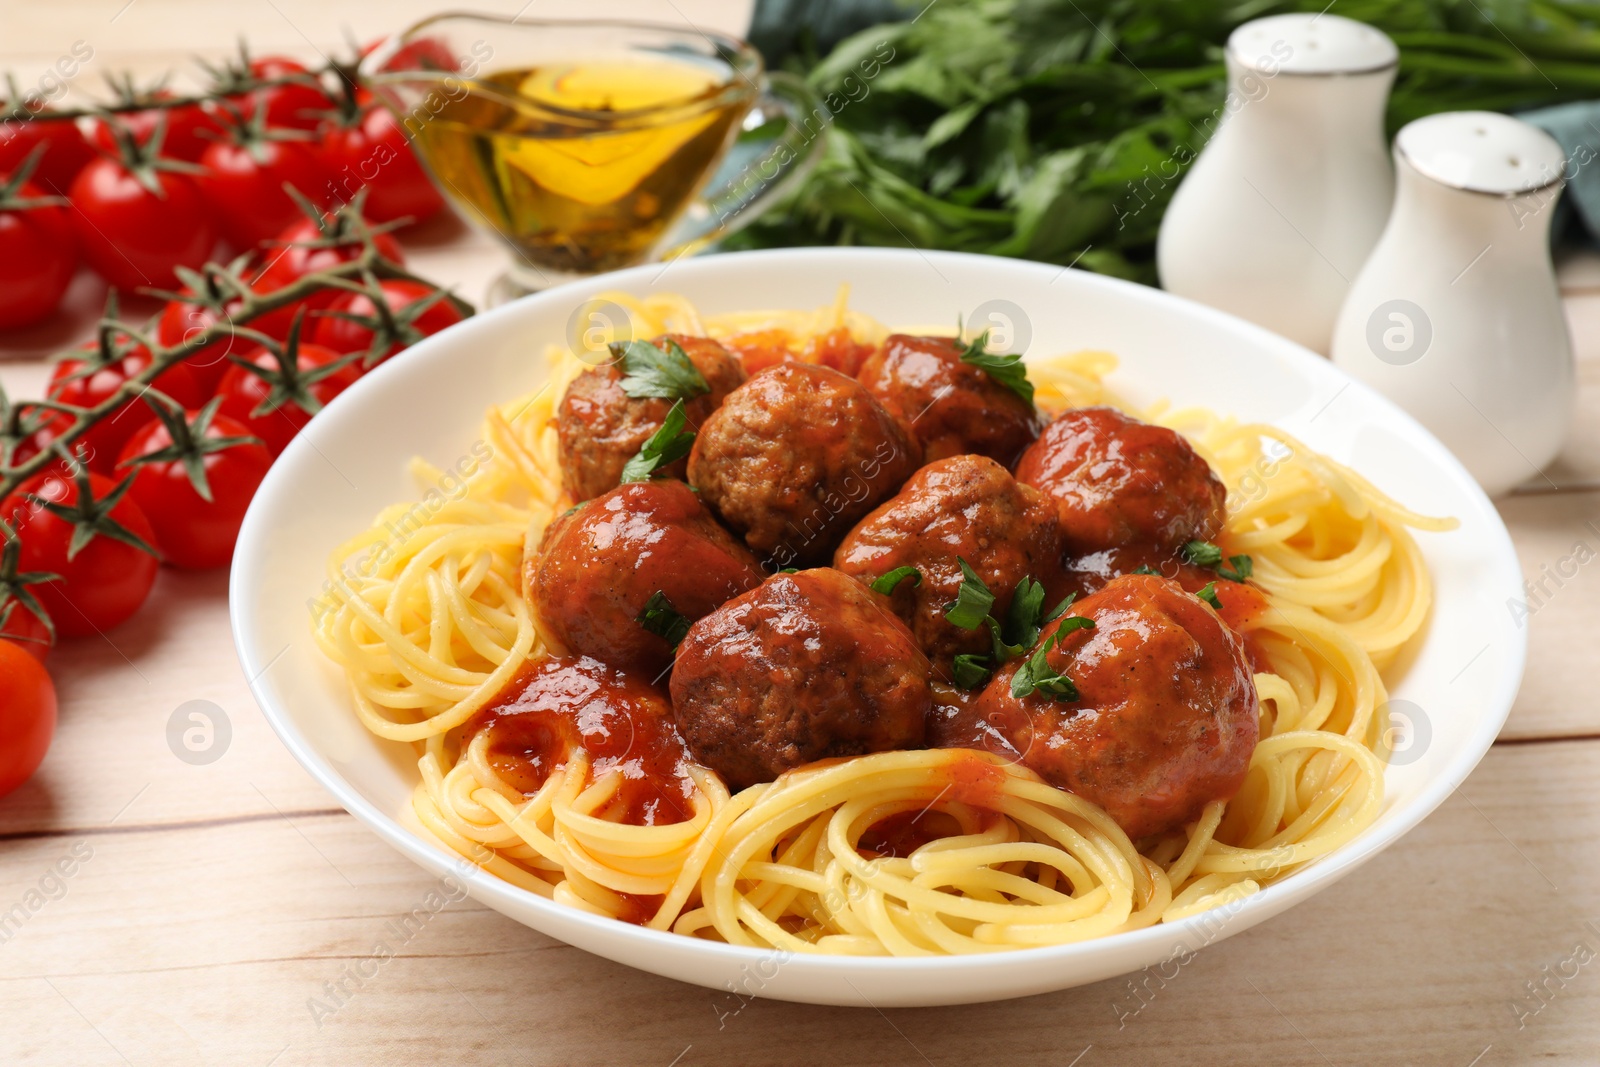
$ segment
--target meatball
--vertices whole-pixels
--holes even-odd
[[[703,426],[689,458],[689,479],[719,516],[776,568],[826,562],[843,535],[880,502],[893,494],[920,464],[920,450],[910,432],[854,379],[818,365],[787,362],[760,372],[735,390]]]
[[[1022,762],[1049,782],[1100,805],[1134,839],[1171,830],[1196,819],[1209,801],[1231,799],[1243,782],[1258,736],[1259,703],[1242,641],[1205,603],[1164,577],[1134,575],[1114,579],[1099,592],[1077,603],[1067,617],[1091,618],[1095,627],[1071,632],[1047,655],[1048,666],[1075,682],[1078,699],[1056,701],[1039,688],[1022,698],[1012,695],[1013,677],[1026,660],[1017,659],[998,672],[979,698],[978,711],[1022,753]],[[1061,621],[1045,628],[1040,645],[1054,641]]]
[[[594,657],[610,665],[656,675],[672,664],[673,644],[638,621],[656,592],[664,595],[672,610],[692,622],[727,600],[758,585],[764,576],[754,556],[710,516],[688,485],[678,481],[658,480],[621,486],[574,509],[548,527],[534,560],[531,591],[534,607],[549,632],[571,652]]]
[[[1167,428],[1146,424],[1105,406],[1069,410],[1049,424],[1037,441],[1026,450],[1016,468],[1016,479],[1041,490],[1056,501],[1066,550],[1079,555],[1129,544],[1142,544],[1173,552],[1192,539],[1213,539],[1225,520],[1225,486],[1181,435]]]
[[[674,401],[664,398],[630,398],[620,386],[625,374],[619,364],[588,369],[571,382],[556,411],[556,421],[563,486],[575,500],[586,500],[618,486],[624,465],[637,454],[646,440],[659,430]],[[745,378],[741,362],[713,339],[674,334],[653,340],[659,347],[668,337],[680,345],[710,386],[710,392],[685,401],[685,412],[691,428],[699,426]],[[682,462],[661,469],[666,476],[682,478],[685,468]]]
[[[848,535],[835,554],[836,568],[868,583],[901,566],[914,566],[922,577],[919,585],[909,578],[898,583],[889,599],[893,609],[910,625],[922,650],[941,668],[947,668],[958,653],[989,653],[992,644],[988,629],[962,630],[946,620],[945,613],[964,579],[958,560],[965,560],[996,596],[992,614],[1003,620],[1019,580],[1029,576],[1052,588],[1058,584],[1059,539],[1054,505],[1037,490],[1017,483],[1006,469],[992,459],[976,455],[958,455],[930,463],[917,472],[894,497],[872,513]]]
[[[968,452],[984,455],[1010,467],[1039,433],[1039,419],[1032,404],[989,376],[983,369],[960,361],[965,346],[950,337],[922,337],[894,334],[862,366],[859,379],[876,398],[911,422],[924,449],[926,462]]]
[[[877,594],[838,571],[826,568],[774,575],[759,587],[729,602],[695,623],[682,643],[670,686],[677,727],[697,761],[717,772],[732,790],[772,780],[785,771],[824,758],[921,747],[932,702],[928,664],[908,629]]]

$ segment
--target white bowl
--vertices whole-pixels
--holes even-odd
[[[455,873],[475,898],[523,924],[598,955],[678,980],[787,1001],[884,1007],[978,1002],[1040,993],[1105,979],[1186,953],[1271,918],[1354,870],[1420,822],[1459,785],[1488,749],[1510,709],[1523,668],[1527,642],[1505,605],[1522,592],[1519,568],[1508,534],[1488,499],[1447,450],[1404,412],[1314,354],[1258,327],[1153,289],[1083,272],[1015,260],[910,250],[800,249],[715,256],[629,270],[541,293],[490,311],[423,342],[361,380],[320,414],[277,461],[248,511],[232,569],[231,608],[235,643],[257,701],[289,750],[348,810],[394,847],[434,874]],[[409,747],[379,740],[358,725],[339,671],[319,654],[309,633],[308,603],[319,594],[327,555],[386,505],[418,495],[404,468],[414,454],[444,466],[467,454],[487,406],[529,392],[542,382],[544,344],[568,336],[569,315],[601,289],[681,291],[708,313],[768,307],[815,307],[831,302],[841,281],[851,283],[851,304],[889,324],[948,322],[994,299],[1021,307],[1031,326],[1033,355],[1099,347],[1121,357],[1113,386],[1136,402],[1166,398],[1277,425],[1361,472],[1397,499],[1424,513],[1458,517],[1459,530],[1417,536],[1436,584],[1436,605],[1426,638],[1392,696],[1414,704],[1415,745],[1386,772],[1386,801],[1376,824],[1344,848],[1231,907],[1151,928],[1072,945],[975,956],[927,959],[840,958],[763,952],[648,930],[563,907],[460,863],[442,846],[418,836],[400,822],[417,774]]]

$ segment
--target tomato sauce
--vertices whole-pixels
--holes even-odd
[[[689,818],[694,784],[688,773],[689,754],[676,729],[667,697],[647,682],[588,657],[544,659],[525,668],[504,691],[468,724],[468,738],[488,731],[489,762],[508,783],[528,796],[538,791],[549,775],[580,748],[589,756],[594,780],[616,769],[623,775],[617,798],[605,814],[631,826],[678,823]]]

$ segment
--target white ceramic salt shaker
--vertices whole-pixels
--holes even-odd
[[[1571,424],[1575,387],[1571,347],[1549,250],[1549,228],[1564,181],[1565,157],[1557,141],[1533,126],[1496,112],[1460,112],[1435,115],[1407,124],[1394,139],[1398,184],[1394,209],[1380,241],[1353,286],[1337,321],[1332,354],[1335,364],[1395,400],[1451,448],[1490,496],[1500,494],[1535,476],[1558,453]]]
[[[1248,22],[1230,34],[1226,51],[1229,91],[1217,131],[1182,181],[1164,217],[1158,237],[1157,265],[1165,289],[1243,317],[1319,352],[1327,353],[1334,322],[1349,286],[1380,235],[1393,198],[1393,175],[1384,132],[1384,113],[1399,54],[1391,38],[1370,26],[1334,15],[1286,14]]]

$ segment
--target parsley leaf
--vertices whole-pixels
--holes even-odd
[[[1015,393],[1031,406],[1034,402],[1034,386],[1029,380],[1020,354],[992,354],[986,351],[990,332],[985,331],[970,342],[959,358],[961,362],[981,369],[994,381]]]
[[[988,657],[983,655],[969,654],[959,654],[954,657],[953,668],[955,684],[963,690],[974,690],[983,686],[991,676],[993,670],[988,665]]]
[[[1221,610],[1222,604],[1216,592],[1216,582],[1212,581],[1196,593],[1195,595],[1210,605],[1213,609]]]
[[[647,601],[636,621],[648,631],[664,639],[675,648],[682,641],[690,626],[690,621],[676,610],[662,590],[657,590]]]
[[[963,575],[963,580],[958,589],[956,599],[945,606],[945,617],[953,625],[966,630],[973,630],[983,623],[993,605],[995,598],[986,585],[965,560],[958,557],[958,563]]]
[[[1047,625],[1063,615],[1070,607],[1077,597],[1077,593],[1071,593],[1055,606],[1043,619],[1041,625]]]
[[[900,583],[907,578],[911,578],[913,587],[920,586],[923,578],[917,568],[908,565],[896,568],[881,576],[870,584],[874,591],[887,595],[892,594]]]
[[[623,469],[620,481],[624,483],[649,481],[658,469],[669,465],[688,454],[694,442],[695,434],[684,430],[686,419],[683,401],[677,400],[667,414],[660,429],[645,442],[639,453],[627,462]]]
[[[1058,628],[1013,675],[1011,686],[1012,696],[1020,699],[1038,692],[1056,701],[1073,701],[1078,699],[1079,693],[1072,679],[1049,665],[1047,657],[1052,646],[1058,646],[1065,636],[1078,630],[1095,628],[1093,620],[1078,615],[1063,620]]]
[[[1253,574],[1253,561],[1249,555],[1236,555],[1229,557],[1228,566],[1218,566],[1216,572],[1221,578],[1238,583],[1244,583]]]
[[[609,346],[613,355],[619,358],[625,374],[619,384],[624,393],[632,398],[690,399],[710,392],[709,384],[681,346],[668,337],[661,348],[643,341],[614,342]]]
[[[1142,565],[1131,572],[1133,575],[1140,575],[1161,576],[1161,572],[1157,569],[1147,564],[1148,565]]]
[[[1044,589],[1043,585],[1024,575],[1017,585],[1003,624],[1003,631],[1009,643],[1030,646],[1038,636],[1040,615],[1043,609]]]
[[[1182,547],[1182,554],[1187,561],[1197,566],[1211,568],[1216,567],[1222,560],[1222,551],[1216,544],[1202,540],[1191,540]]]

